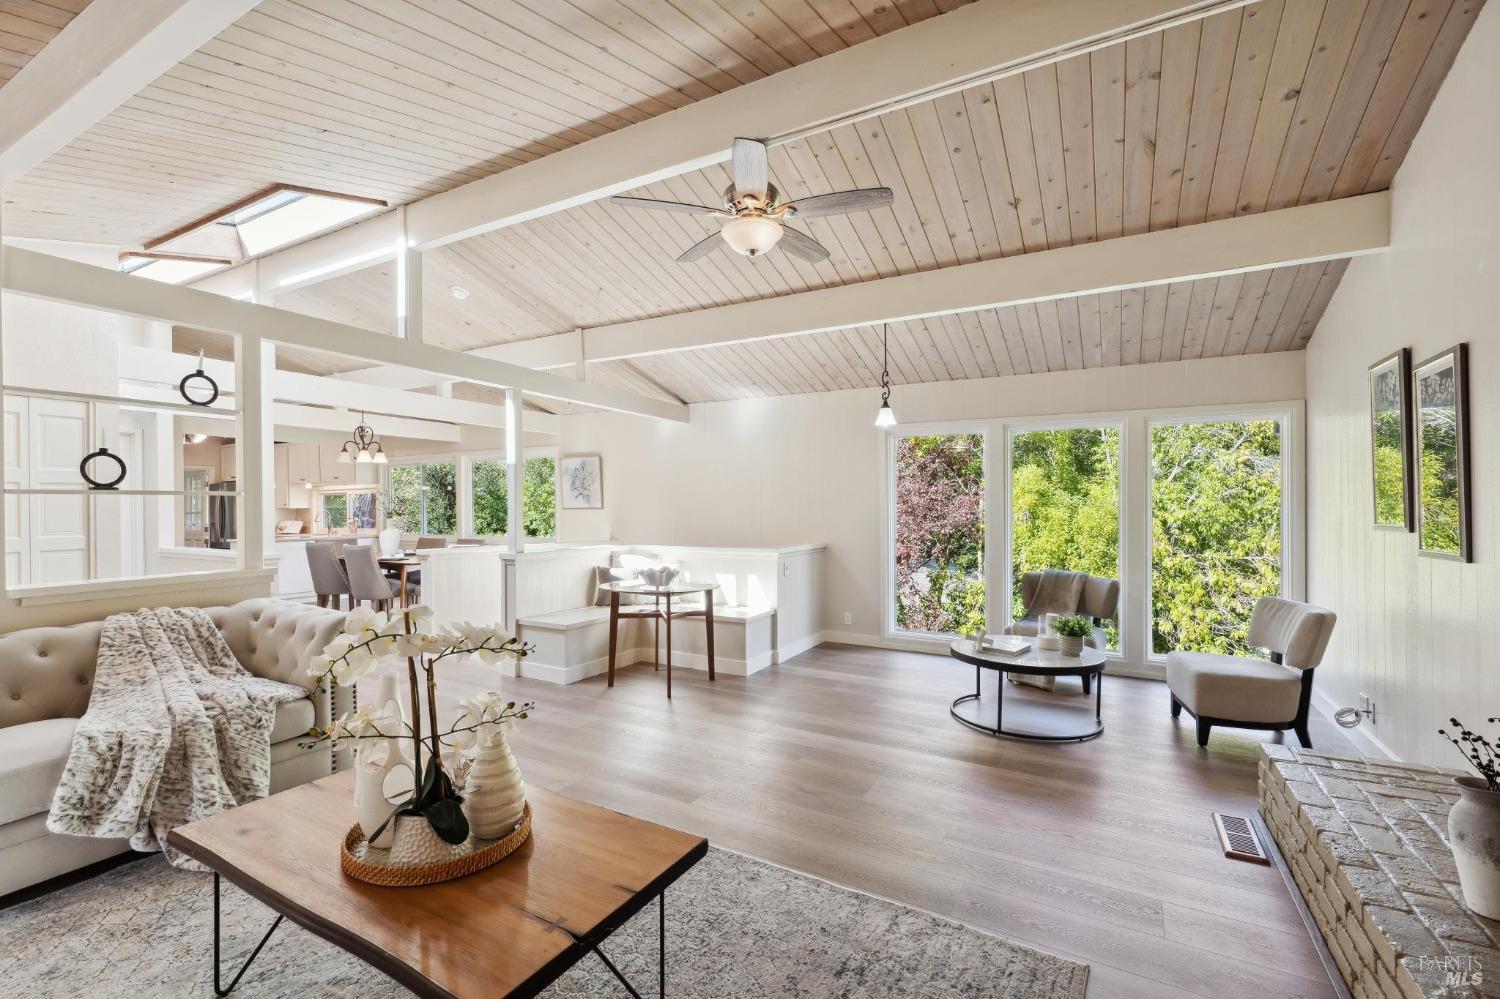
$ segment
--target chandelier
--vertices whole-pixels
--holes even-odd
[[[375,439],[373,431],[364,421],[367,417],[361,412],[361,423],[353,430],[353,439],[345,441],[336,460],[340,463],[367,463],[386,464],[388,460],[379,441]]]

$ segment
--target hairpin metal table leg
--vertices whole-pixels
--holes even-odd
[[[665,906],[665,889],[659,896],[659,997],[665,999],[666,973],[665,948],[666,927]],[[603,951],[599,946],[595,945],[592,950],[634,999],[642,999],[641,995]]]
[[[214,871],[213,878],[214,889],[213,904],[213,932],[214,990],[216,995],[222,999],[232,992],[279,925],[284,917],[279,915],[243,963],[227,987],[222,985],[220,953],[221,949],[220,928],[220,875]]]

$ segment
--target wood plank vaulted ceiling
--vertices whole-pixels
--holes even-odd
[[[1355,195],[1388,188],[1483,0],[1261,0],[1253,4],[771,149],[772,181],[790,198],[858,186],[891,186],[897,197],[891,209],[799,222],[833,252],[828,262],[810,266],[779,252],[754,261],[723,252],[684,266],[671,258],[712,231],[710,220],[625,210],[601,201],[430,251],[424,271],[426,339],[460,349],[803,291]],[[410,202],[959,6],[930,0],[269,0],[5,192],[8,232],[132,245],[276,181]],[[1345,269],[1337,261],[892,324],[892,380],[903,383],[1292,349],[1305,345]],[[854,329],[591,365],[592,377],[644,393],[697,401],[877,385],[880,367],[879,328]],[[277,305],[390,332],[390,267],[376,267],[277,298]],[[714,205],[730,178],[718,165],[631,193]],[[338,362],[298,354],[299,366],[330,371]]]

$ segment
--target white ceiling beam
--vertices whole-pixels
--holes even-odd
[[[376,391],[367,383],[351,382],[338,377],[277,370],[268,377],[273,400],[342,407],[348,410],[433,420],[469,426],[500,428],[504,426],[505,406],[383,387]],[[163,349],[123,343],[119,345],[119,378],[136,382],[169,387],[173,390],[162,398],[180,399],[175,390],[178,381],[196,361],[189,355]],[[205,357],[204,370],[223,386],[233,383],[233,363]],[[555,435],[560,431],[556,417],[538,413],[527,421],[527,430]]]
[[[340,410],[326,409],[290,403],[276,402],[273,406],[274,424],[301,428],[348,433],[353,429],[349,414]],[[389,416],[381,416],[378,421],[372,420],[371,424],[381,437],[398,437],[455,443],[462,440],[462,427],[447,423]]]
[[[0,188],[34,168],[257,5],[257,0],[93,0],[0,90]]]
[[[934,98],[948,93],[1254,2],[1250,0],[982,0],[590,140],[405,206],[405,217],[394,211],[259,258],[263,282],[273,289],[290,290],[394,258],[403,246],[424,250],[547,215],[728,160],[733,138],[746,135],[777,143]],[[196,282],[196,286],[234,296],[251,287],[247,263]]]
[[[1175,0],[980,0],[974,3],[802,64],[409,205],[406,228],[414,246],[427,249],[567,209],[726,160],[737,135],[779,142],[926,100],[978,82],[1018,72],[1251,1],[1214,2]]]
[[[1390,243],[1390,193],[1380,192],[1355,197],[857,283],[583,330],[585,356],[591,363],[894,322],[1225,275],[1379,252]],[[572,332],[482,349],[488,359],[563,367],[574,363],[578,346]]]
[[[432,372],[444,378],[470,381],[598,408],[681,422],[688,420],[688,407],[509,364],[280,309],[235,300],[198,289],[168,285],[7,245],[0,249],[4,289],[17,294],[226,334],[259,337],[263,340]]]

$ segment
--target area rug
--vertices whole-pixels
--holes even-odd
[[[1083,999],[1089,968],[920,911],[724,850],[715,849],[668,891],[668,995],[682,999],[759,999],[763,997],[894,999],[981,997],[988,999]],[[120,867],[71,887],[0,912],[0,992],[9,995],[60,997],[211,997],[212,884],[209,876],[173,869],[158,856]],[[234,993],[247,999],[399,999],[412,994],[386,976],[289,922],[281,923]],[[608,939],[603,949],[643,994],[656,994],[657,910],[653,903]],[[231,972],[274,917],[262,904],[226,884],[224,899],[224,965]],[[589,954],[542,994],[547,999],[607,999],[629,996],[597,958]]]

